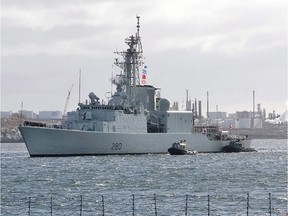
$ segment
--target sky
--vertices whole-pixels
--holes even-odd
[[[136,15],[140,16],[140,32],[147,70],[147,83],[161,89],[161,97],[166,98],[172,103],[178,101],[180,109],[184,108],[187,88],[190,100],[200,100],[206,105],[206,95],[209,91],[209,111],[221,111],[231,113],[238,111],[251,111],[253,107],[253,91],[255,91],[255,103],[266,109],[267,113],[274,110],[281,115],[287,108],[287,5],[286,0],[147,0],[28,0],[1,0],[1,111],[19,111],[22,103],[24,110],[40,111],[63,110],[68,96],[68,92],[72,88],[68,103],[68,111],[76,110],[79,98],[79,73],[81,69],[81,101],[88,99],[88,95],[91,91],[106,102],[111,90],[111,74],[119,73],[119,69],[113,66],[116,51],[126,50],[125,38],[136,33]],[[202,112],[207,112],[204,106]]]

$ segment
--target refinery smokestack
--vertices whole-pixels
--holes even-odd
[[[251,128],[254,128],[254,124],[255,114],[255,90],[253,90],[253,110],[251,122]]]
[[[202,111],[201,102],[199,99],[198,104],[198,109],[199,119],[203,118],[202,117]]]
[[[189,99],[188,89],[186,89],[186,111],[191,111],[191,99]]]
[[[197,120],[198,116],[197,103],[197,99],[195,97],[195,107],[194,105],[195,109],[195,117]]]

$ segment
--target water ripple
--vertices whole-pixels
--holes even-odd
[[[287,211],[287,140],[256,140],[251,144],[259,151],[254,153],[205,154],[178,156],[171,156],[167,154],[159,155],[139,155],[87,157],[30,158],[23,144],[1,144],[1,211],[3,215],[27,215],[30,196],[31,200],[31,209],[32,215],[49,215],[52,197],[53,211],[56,215],[79,215],[81,194],[83,204],[82,209],[85,215],[101,215],[103,210],[102,195],[105,202],[105,212],[109,215],[132,215],[132,194],[134,194],[135,208],[136,215],[155,215],[155,198],[156,193],[157,209],[159,215],[184,215],[187,200],[188,214],[207,215],[208,194],[210,198],[211,215],[236,215],[245,215],[247,206],[247,193],[249,193],[251,215],[268,215],[269,209],[269,202],[268,193],[272,196],[273,215],[285,215]]]

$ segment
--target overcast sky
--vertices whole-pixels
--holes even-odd
[[[252,110],[252,91],[256,91],[256,102],[269,113],[273,110],[280,114],[286,109],[287,103],[287,5],[286,0],[145,0],[24,0],[1,0],[1,111],[20,111],[22,101],[25,110],[39,111],[44,110],[63,110],[69,90],[73,83],[68,110],[77,109],[78,97],[78,78],[80,68],[82,72],[82,80],[81,101],[85,100],[90,92],[94,92],[100,98],[106,100],[105,93],[111,91],[110,76],[120,70],[112,67],[115,56],[114,51],[127,49],[123,39],[136,32],[136,14],[140,15],[140,32],[148,73],[148,84],[161,88],[161,96],[173,102],[178,101],[181,108],[186,97],[186,89],[189,89],[189,98],[201,100],[206,104],[206,92],[209,91],[210,99],[210,111],[216,111],[216,104],[219,111],[226,111],[230,113],[237,111]],[[206,113],[206,106],[202,112]]]

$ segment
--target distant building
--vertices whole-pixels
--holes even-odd
[[[255,118],[254,121],[254,128],[263,128],[263,122],[264,122],[262,118]]]
[[[254,124],[252,118],[242,118],[238,120],[238,128],[263,128],[263,120],[259,118],[255,118],[254,120]]]
[[[62,112],[60,111],[39,111],[39,119],[56,119],[54,120],[62,119]]]
[[[35,117],[35,113],[33,111],[21,110],[19,112],[18,110],[18,114],[20,115],[20,117],[31,119],[34,119]]]
[[[222,127],[227,128],[238,128],[238,120],[233,118],[227,118],[229,119],[225,119],[221,125]]]
[[[236,119],[237,117],[236,118],[236,113],[229,113],[228,115],[228,119]]]
[[[67,112],[67,119],[70,120],[77,120],[78,118],[78,113],[75,111],[70,111],[72,112]]]
[[[1,118],[7,118],[11,117],[12,113],[12,111],[1,111]]]
[[[226,119],[227,117],[227,112],[209,112],[209,118],[210,120],[221,119]]]
[[[239,118],[238,123],[238,128],[251,128],[251,118]]]
[[[240,111],[242,112],[237,111],[236,113],[228,114],[228,118],[226,112],[209,112],[209,121],[214,125],[225,128],[252,128],[250,127],[257,128],[262,128],[263,126],[263,119],[258,117],[260,116],[255,114],[254,123],[252,119],[253,119],[252,112],[246,111]]]
[[[236,118],[241,119],[247,118],[247,119],[252,117],[251,112],[247,111],[240,111],[242,112],[237,111],[236,114]]]
[[[179,106],[178,102],[175,102],[174,100],[172,107],[169,109],[173,111],[178,111],[179,110]]]

